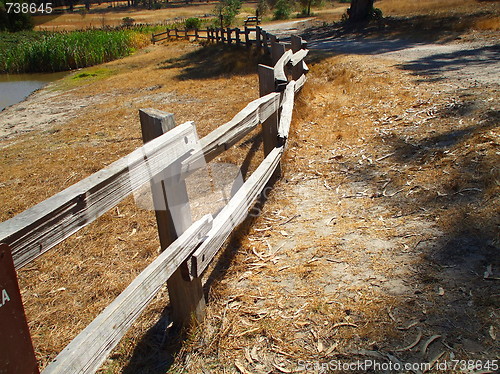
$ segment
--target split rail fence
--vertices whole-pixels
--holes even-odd
[[[201,275],[235,228],[241,223],[270,180],[277,177],[280,171],[280,160],[286,145],[291,121],[295,95],[305,83],[308,70],[304,60],[308,52],[306,42],[294,35],[288,44],[279,43],[276,37],[261,30],[256,33],[262,37],[257,45],[271,52],[274,66],[258,65],[260,98],[251,102],[230,121],[198,140],[194,123],[189,121],[176,127],[172,114],[152,109],[139,110],[144,145],[125,157],[35,206],[0,224],[0,243],[11,252],[15,269],[19,269],[31,262],[115,206],[139,186],[149,182],[152,190],[162,253],[45,368],[43,374],[64,373],[94,373],[163,285],[167,282],[173,322],[180,325],[188,323],[193,317],[202,318],[205,305],[201,281]],[[263,161],[216,216],[208,215],[193,223],[184,179],[204,163],[208,162],[240,141],[260,124],[265,157]],[[216,40],[220,32],[208,31],[208,40]]]
[[[244,45],[247,47],[254,45],[258,48],[262,48],[269,53],[271,52],[273,43],[278,43],[278,38],[274,35],[267,32],[259,26],[251,27],[246,26],[242,29],[238,28],[226,28],[188,29],[168,29],[164,32],[153,34],[151,40],[153,44],[160,41],[170,39],[201,40],[205,40],[211,43],[221,43],[237,45],[237,46]]]

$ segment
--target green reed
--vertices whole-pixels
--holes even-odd
[[[38,72],[52,72],[63,71],[90,66],[106,62],[126,56],[147,43],[147,37],[136,30],[88,30],[86,31],[62,32],[51,33],[47,32],[29,34],[25,33],[17,35],[7,33],[0,35],[0,72],[7,73]]]

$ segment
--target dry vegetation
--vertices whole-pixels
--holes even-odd
[[[206,320],[180,337],[169,329],[164,307],[169,301],[164,289],[109,358],[102,371],[108,373],[290,373],[297,368],[299,360],[327,362],[333,358],[346,362],[368,358],[380,361],[431,362],[435,359],[497,359],[499,354],[498,251],[500,247],[498,206],[500,197],[498,85],[487,85],[458,90],[441,83],[426,82],[390,62],[363,56],[336,56],[314,53],[309,80],[297,100],[290,143],[283,165],[284,172],[258,217],[245,222],[206,275],[209,305]],[[213,48],[202,50],[196,44],[174,43],[150,47],[136,55],[74,74],[51,88],[50,105],[63,107],[68,120],[2,139],[1,203],[3,221],[109,164],[141,144],[137,109],[151,107],[175,113],[177,123],[194,119],[201,137],[222,123],[257,96],[256,64],[262,58],[251,53],[242,60],[236,52]],[[86,325],[154,258],[158,251],[154,214],[140,209],[130,199],[18,273],[38,359],[43,366]],[[240,165],[247,153],[256,151],[245,141],[218,161]],[[380,0],[380,7],[396,14],[411,13],[414,9],[388,8],[397,1]],[[43,93],[33,96],[31,106],[43,110]],[[262,151],[257,149],[251,168],[259,162]],[[435,9],[444,1],[427,1]]]
[[[364,34],[368,33],[372,34],[391,35],[407,39],[421,38],[425,40],[450,40],[450,35],[454,37],[461,34],[473,34],[479,31],[480,35],[474,35],[475,38],[495,37],[500,27],[500,7],[497,1],[459,0],[434,0],[412,1],[388,0],[379,0],[375,2],[375,7],[381,10],[385,19],[378,22],[370,27],[363,27],[360,31]],[[344,4],[337,4],[332,7],[316,10],[317,19],[328,24],[340,21],[348,6]]]
[[[499,193],[498,146],[498,88],[450,93],[436,92],[437,85],[416,84],[414,78],[382,61],[367,61],[366,57],[341,56],[326,59],[313,66],[307,86],[300,96],[283,179],[277,185],[265,207],[264,214],[254,222],[246,237],[231,246],[212,292],[208,318],[183,347],[172,372],[192,373],[236,371],[244,373],[292,372],[300,367],[300,360],[325,363],[333,359],[349,362],[358,359],[374,359],[380,362],[432,362],[436,359],[490,359],[498,356],[498,289],[492,280],[482,279],[486,270],[498,268],[498,215]],[[414,349],[407,347],[418,339]]]
[[[180,19],[192,17],[198,17],[202,18],[206,15],[213,14],[216,2],[196,2],[187,6],[184,4],[174,4],[169,7],[156,10],[116,8],[110,9],[106,9],[108,2],[96,7],[92,7],[90,13],[80,13],[76,12],[59,15],[54,15],[38,16],[36,19],[36,30],[46,30],[50,31],[57,30],[77,30],[92,27],[100,28],[106,26],[119,26],[123,23],[123,18],[128,17],[134,19],[136,24],[155,24],[167,21],[170,22]],[[254,15],[256,6],[256,3],[243,3],[242,10],[238,18],[244,19],[248,15]]]

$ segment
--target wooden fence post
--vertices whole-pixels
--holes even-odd
[[[291,39],[291,49],[293,53],[295,53],[302,49],[304,49],[307,44],[304,42],[302,38],[292,34]],[[293,66],[292,69],[292,79],[296,81],[305,73],[305,71],[304,67],[306,67],[305,63],[306,62],[302,61]]]
[[[291,35],[291,49],[293,53],[295,53],[302,49],[302,38],[296,35]]]
[[[235,29],[236,39],[236,45],[239,46],[240,46],[241,42],[240,33],[240,29],[238,28]]]
[[[256,27],[256,44],[258,49],[260,49],[262,47],[261,34],[261,27],[257,26]]]
[[[244,29],[245,39],[245,44],[248,49],[251,45],[250,38],[249,40],[249,35],[250,31],[249,31],[247,26],[246,25]]]
[[[199,36],[199,32],[197,28],[193,31],[195,31],[194,38],[195,36],[195,41],[198,41]]]
[[[272,34],[270,34],[265,31],[263,31],[263,44],[265,52],[269,54],[271,53],[270,45],[271,41],[270,36]]]
[[[279,43],[274,40],[272,40],[271,45],[271,57],[273,66],[277,63],[281,56],[285,53],[286,49],[284,44]]]
[[[232,30],[229,26],[227,29],[227,40],[228,44],[231,44],[232,42],[231,34]]]
[[[163,172],[164,180],[152,181],[151,185],[161,247],[162,251],[166,248],[191,225],[192,221],[185,181],[176,179],[176,175],[180,170],[180,164],[178,171],[176,165]],[[167,282],[172,312],[170,317],[176,326],[184,326],[189,324],[193,317],[200,321],[204,315],[205,301],[200,277],[190,280],[186,263],[183,263],[174,273]],[[174,115],[153,109],[143,109],[139,112],[143,139],[146,143],[175,127]]]
[[[264,155],[266,156],[278,145],[278,106],[274,113],[266,120],[262,124],[262,132],[264,151]],[[258,65],[259,85],[259,93],[260,97],[276,91],[274,75],[274,68],[260,64]],[[272,178],[280,176],[280,167],[279,164]]]

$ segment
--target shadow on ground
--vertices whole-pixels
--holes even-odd
[[[258,64],[270,64],[270,58],[257,49],[253,48],[248,49],[243,46],[233,46],[210,44],[203,48],[179,57],[163,61],[158,67],[160,69],[167,69],[176,68],[181,69],[181,73],[176,77],[180,80],[194,80],[213,79],[238,75],[243,75],[256,74]]]
[[[497,68],[496,67],[500,61],[500,44],[486,46],[476,47],[445,53],[436,53],[423,57],[398,65],[401,69],[412,71],[416,75],[424,76],[435,81],[444,79],[447,74],[465,70],[472,73],[477,72],[481,73],[481,69]],[[490,75],[487,79],[496,79]]]
[[[388,208],[394,217],[406,216],[408,221],[433,222],[433,226],[439,230],[437,235],[423,231],[405,234],[421,237],[412,247],[407,247],[406,252],[419,259],[413,277],[404,280],[411,284],[414,294],[403,295],[404,301],[392,311],[398,320],[417,320],[424,336],[435,337],[436,341],[429,348],[429,357],[435,357],[444,352],[452,353],[458,357],[484,361],[496,358],[500,348],[494,337],[498,324],[497,310],[500,303],[499,273],[500,265],[498,254],[500,248],[498,204],[498,144],[494,135],[500,124],[500,111],[489,108],[489,103],[474,101],[465,101],[458,105],[443,107],[434,114],[435,130],[431,131],[432,135],[422,136],[416,126],[416,133],[394,134],[383,138],[380,148],[392,155],[389,159],[392,167],[388,169],[378,164],[359,166],[355,162],[345,166],[349,169],[349,179],[355,182],[362,181],[376,190],[380,189],[381,174],[391,181],[391,189],[398,193],[374,195],[378,200],[378,205]],[[385,348],[390,352],[406,362],[422,362],[421,351],[406,349],[400,352]],[[457,125],[463,120],[467,119],[476,125]],[[423,173],[429,179],[416,182]],[[438,123],[457,124],[438,127]],[[409,335],[418,335],[416,330]]]
[[[491,12],[485,10],[466,15],[460,14],[444,16],[440,15],[419,15],[404,17],[386,17],[366,23],[353,24],[344,22],[339,22],[319,27],[314,27],[304,31],[301,36],[310,42],[309,47],[325,49],[329,46],[336,46],[336,39],[346,39],[352,41],[371,41],[376,38],[392,42],[385,46],[381,46],[376,43],[368,50],[359,45],[354,45],[351,53],[382,53],[396,50],[413,44],[435,42],[448,42],[456,39],[460,39],[463,34],[471,30],[479,19],[491,16]]]

